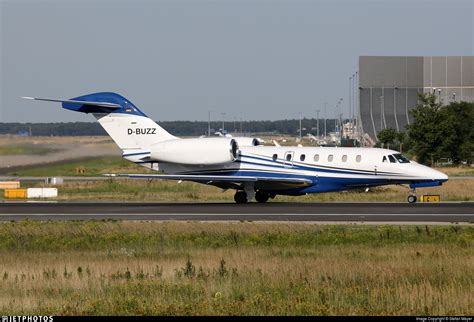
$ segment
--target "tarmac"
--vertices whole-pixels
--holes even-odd
[[[0,206],[0,221],[21,220],[103,220],[107,219],[126,220],[153,220],[162,221],[173,220],[196,221],[279,221],[332,222],[353,222],[420,223],[474,223],[474,202],[422,203],[411,204],[405,203],[290,203],[270,202],[265,204],[251,203],[245,204],[223,203],[108,203],[86,202],[67,203],[41,202],[28,202],[16,203],[2,202]]]

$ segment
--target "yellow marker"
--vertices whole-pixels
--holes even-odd
[[[440,202],[440,195],[422,195],[422,202]]]
[[[25,189],[6,189],[4,192],[4,198],[9,199],[7,198],[13,199],[22,198],[26,198],[27,196],[27,190]]]

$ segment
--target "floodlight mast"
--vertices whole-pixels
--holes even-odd
[[[320,109],[316,110],[317,118],[317,137],[319,137],[319,116],[320,110],[318,110]]]

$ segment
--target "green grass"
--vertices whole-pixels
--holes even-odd
[[[77,161],[65,161],[60,163],[29,167],[26,169],[17,170],[9,174],[21,176],[42,176],[46,177],[53,176],[99,176],[108,173],[145,173],[151,171],[126,160],[119,156],[115,157],[107,157],[93,158]],[[86,171],[83,173],[79,172],[82,168]]]
[[[106,251],[118,247],[126,247],[142,252],[157,250],[164,251],[169,248],[181,249],[186,254],[187,247],[205,248],[270,246],[281,247],[303,247],[314,248],[331,245],[355,245],[377,247],[395,244],[425,243],[441,245],[453,244],[463,248],[470,246],[474,240],[474,227],[468,226],[400,226],[383,225],[379,226],[309,225],[297,225],[247,224],[216,224],[214,228],[209,224],[190,224],[184,223],[182,228],[180,223],[133,223],[114,220],[96,221],[65,221],[53,222],[27,221],[0,223],[0,250],[17,251],[33,251],[56,252],[101,250]],[[152,226],[143,230],[146,225]],[[224,230],[217,229],[220,225]],[[252,228],[246,231],[246,227]]]
[[[473,254],[474,227],[470,226],[368,226],[271,223],[127,222],[116,221],[40,222],[23,221],[0,223],[0,309],[4,314],[83,315],[470,315],[474,314],[473,291],[474,273]]]
[[[0,146],[0,156],[13,155],[43,155],[56,151],[56,150],[50,148],[34,146],[26,145],[14,145],[10,146]]]

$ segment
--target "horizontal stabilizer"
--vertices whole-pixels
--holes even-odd
[[[24,97],[22,97],[23,99],[36,100],[43,101],[56,102],[73,104],[86,105],[92,106],[105,107],[113,109],[118,109],[122,108],[122,106],[118,104],[111,103],[105,102],[83,101],[77,100],[56,99],[44,98]]]
[[[101,114],[120,113],[130,115],[147,116],[129,101],[119,94],[110,92],[100,92],[85,95],[69,99],[36,98],[34,97],[23,97],[24,99],[62,103],[62,107],[65,109],[77,112],[97,114]]]

